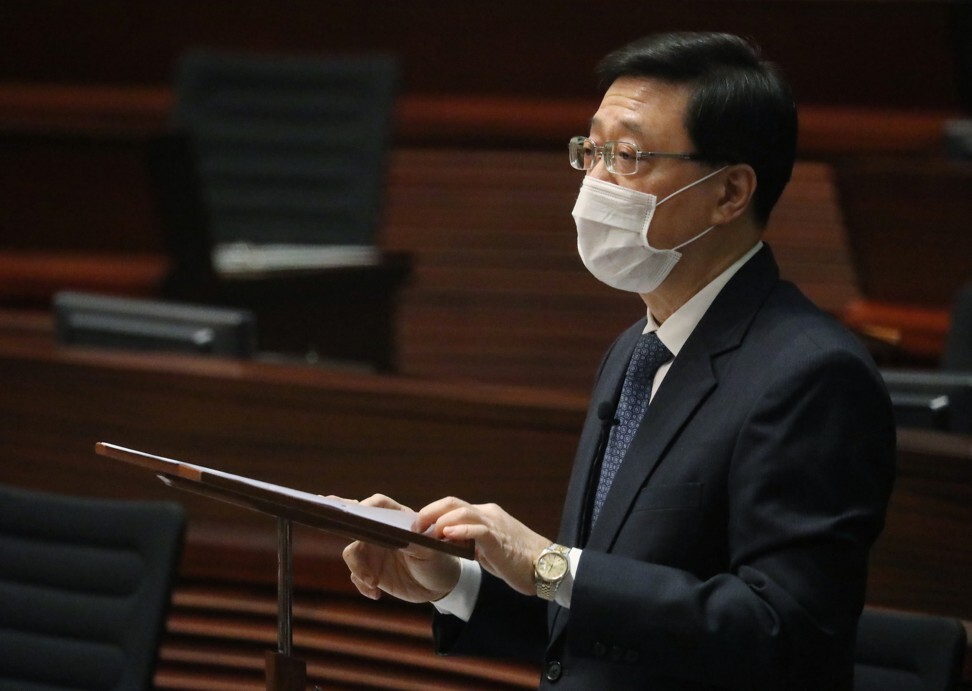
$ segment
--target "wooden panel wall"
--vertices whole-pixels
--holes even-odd
[[[313,533],[296,528],[295,535],[294,654],[307,663],[309,681],[330,691],[348,689],[415,691],[446,689],[508,690],[536,688],[539,671],[532,665],[505,661],[439,657],[433,653],[430,606],[401,603],[388,597],[376,602],[362,598],[352,586],[340,555],[341,544],[318,540]],[[196,533],[188,546],[173,600],[156,676],[156,689],[178,691],[264,689],[263,651],[275,649],[277,620],[273,544],[228,543],[225,535],[209,539]],[[224,568],[213,569],[214,560],[221,562]]]
[[[595,63],[608,51],[649,32],[676,30],[723,30],[753,37],[792,78],[800,103],[885,108],[955,109],[958,105],[956,3],[941,0],[677,0],[593,2],[589,0],[493,0],[489,2],[456,2],[452,0],[281,0],[270,5],[260,0],[174,0],[165,4],[143,0],[5,0],[0,32],[5,57],[0,63],[0,81],[118,84],[169,84],[178,55],[197,46],[250,51],[332,54],[378,50],[399,54],[403,65],[403,89],[406,93],[510,95],[551,98],[591,97],[596,93],[592,75]]]
[[[933,151],[940,147],[943,121],[961,110],[958,60],[963,44],[954,4],[943,0],[664,0],[655,3],[621,0],[592,8],[586,0],[474,3],[440,0],[284,1],[271,8],[255,0],[167,4],[98,0],[80,5],[64,0],[13,1],[5,4],[0,39],[5,51],[0,73],[0,130],[8,133],[0,173],[0,192],[10,201],[0,209],[0,245],[17,251],[47,247],[80,252],[130,253],[114,261],[145,264],[146,280],[129,275],[106,285],[89,280],[102,265],[78,256],[87,284],[144,295],[158,279],[159,265],[132,252],[156,253],[163,244],[150,192],[134,160],[139,137],[165,128],[174,65],[185,50],[200,47],[272,54],[340,54],[377,50],[392,52],[402,60],[402,91],[382,244],[413,254],[417,272],[401,299],[399,371],[421,377],[497,381],[585,390],[601,353],[615,332],[639,315],[640,303],[594,283],[575,258],[569,212],[579,183],[563,161],[563,140],[583,128],[597,97],[592,68],[606,51],[649,30],[722,29],[754,37],[793,80],[802,114],[801,163],[767,234],[784,269],[818,304],[836,313],[858,296],[828,162],[834,156],[874,151]],[[35,281],[34,257],[14,256],[4,264],[15,288],[3,287],[8,297],[44,305],[51,286]],[[60,141],[61,159],[24,147],[24,139]]]

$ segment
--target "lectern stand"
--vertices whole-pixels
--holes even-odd
[[[266,651],[265,656],[267,691],[303,691],[306,687],[306,662],[292,655],[292,645],[293,641],[292,626],[293,565],[292,556],[292,523],[289,519],[277,517],[278,556],[278,644],[277,651]]]
[[[401,548],[412,544],[472,559],[474,550],[472,544],[447,542],[409,530],[413,515],[409,512],[361,506],[228,473],[102,442],[95,444],[95,453],[151,470],[165,484],[274,516],[277,522],[278,550],[278,645],[276,651],[267,651],[265,655],[267,691],[304,691],[307,683],[306,662],[293,655],[292,612],[293,576],[292,523],[297,522],[354,540],[360,540],[391,548]]]

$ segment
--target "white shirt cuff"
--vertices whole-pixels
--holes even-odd
[[[455,616],[468,623],[477,600],[482,577],[481,566],[475,561],[464,559],[460,559],[461,570],[459,579],[452,591],[442,598],[432,603],[440,613]],[[582,550],[574,548],[569,553],[569,570],[557,591],[555,602],[565,608],[570,609],[572,589]]]
[[[459,580],[453,590],[445,596],[432,603],[439,612],[457,617],[466,622],[470,619],[477,600],[482,577],[480,564],[474,561],[466,559],[460,559],[461,569]]]
[[[555,598],[556,603],[569,610],[571,601],[572,589],[582,550],[573,547],[568,554],[569,571],[565,576],[558,589]]]

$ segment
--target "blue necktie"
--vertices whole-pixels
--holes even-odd
[[[653,331],[641,336],[635,347],[627,370],[616,412],[618,424],[612,428],[606,446],[593,508],[591,524],[596,520],[624,456],[648,407],[654,376],[660,366],[673,358],[672,354]]]

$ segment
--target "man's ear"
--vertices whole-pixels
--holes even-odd
[[[734,220],[745,213],[749,207],[757,186],[756,174],[752,167],[747,164],[735,164],[728,167],[723,177],[724,183],[721,190],[722,194],[713,213],[712,223],[716,225],[724,225]]]

